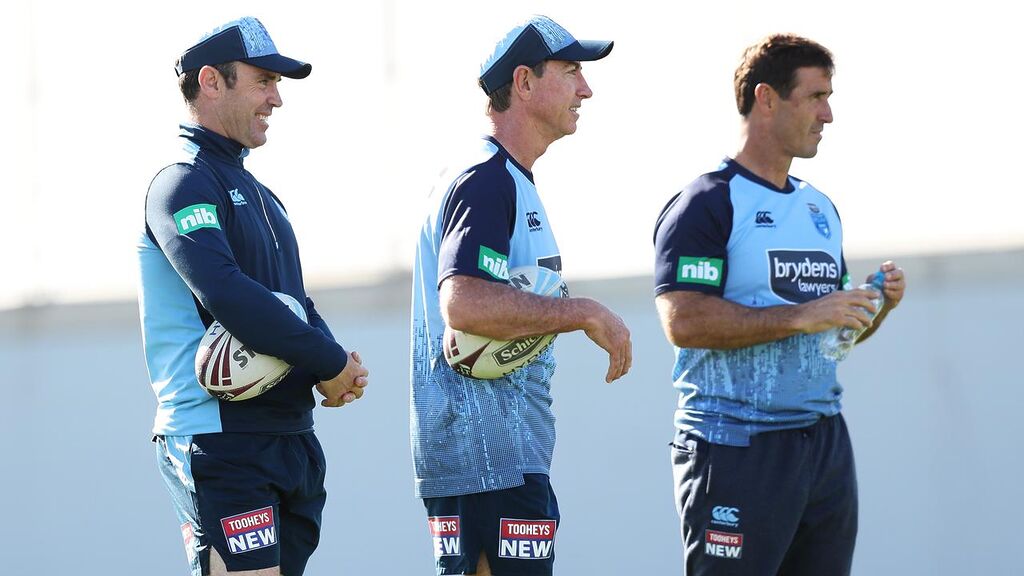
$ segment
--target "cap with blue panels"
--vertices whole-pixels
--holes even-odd
[[[586,61],[595,61],[607,56],[613,48],[613,41],[577,40],[564,28],[546,16],[536,15],[514,28],[497,44],[493,53],[481,66],[479,84],[487,95],[491,95],[498,89],[512,81],[514,69],[521,65],[532,67],[545,60]]]
[[[186,50],[177,61],[175,68],[177,75],[209,65],[214,65],[235,61],[239,61],[295,79],[307,78],[311,71],[312,65],[280,55],[275,45],[266,29],[259,20],[253,17],[244,17],[225,24],[204,35],[199,42]]]

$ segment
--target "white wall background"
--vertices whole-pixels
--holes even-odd
[[[907,298],[872,339],[856,350],[840,371],[860,477],[861,527],[854,567],[855,575],[947,576],[1021,573],[1015,545],[1023,512],[1024,461],[1018,443],[1024,432],[1021,374],[1016,362],[1024,335],[1024,251],[899,258],[909,277]],[[0,408],[0,491],[5,497],[0,546],[1,573],[177,576],[186,573],[180,533],[153,459],[149,431],[155,406],[146,376],[134,302],[31,308],[0,312],[0,388],[4,393]],[[557,346],[560,369],[553,384],[559,437],[552,474],[564,520],[559,532],[557,570],[564,575],[680,574],[681,562],[668,459],[675,396],[669,381],[673,355],[657,324],[650,277],[584,282],[568,277],[573,293],[598,297],[622,314],[633,332],[635,361],[632,372],[614,385],[603,384],[606,358],[579,333],[560,336]],[[413,498],[408,436],[408,277],[400,276],[377,286],[313,293],[335,333],[346,346],[361,351],[373,375],[365,399],[337,411],[316,408],[317,429],[329,459],[328,499],[321,547],[310,562],[307,574],[432,574],[432,556],[421,503]],[[878,262],[859,260],[850,263],[856,276],[866,276]]]
[[[454,147],[486,130],[483,94],[475,85],[479,64],[513,23],[534,12],[548,14],[580,37],[616,40],[611,56],[583,67],[595,95],[582,106],[578,134],[554,144],[534,168],[567,265],[585,277],[651,274],[653,258],[651,235],[657,213],[673,193],[735,150],[738,127],[731,78],[743,48],[769,32],[790,31],[813,37],[832,49],[837,57],[833,124],[826,129],[817,159],[795,163],[793,171],[833,197],[843,217],[848,257],[1024,246],[1024,195],[1014,173],[1024,121],[1015,103],[1024,86],[1019,69],[1019,23],[1012,1],[976,0],[969,2],[776,0],[717,0],[713,2],[518,0],[511,2],[386,0],[353,2],[62,0],[6,0],[0,4],[0,54],[4,54],[4,137],[0,141],[3,184],[0,188],[0,309],[27,304],[131,297],[134,291],[134,242],[142,223],[142,199],[151,178],[177,151],[177,124],[186,113],[171,70],[176,57],[205,31],[247,13],[261,18],[283,52],[314,64],[310,78],[281,85],[285,106],[273,114],[268,145],[252,153],[246,165],[287,204],[303,249],[304,269],[316,288],[361,281],[410,269],[422,198]]]

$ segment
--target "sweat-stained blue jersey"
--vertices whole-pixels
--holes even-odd
[[[803,303],[850,286],[842,250],[842,228],[832,201],[807,183],[790,176],[784,189],[779,189],[740,166],[736,161],[727,158],[717,171],[703,175],[674,197],[660,215],[655,232],[656,270],[656,295],[679,289],[714,295],[747,307],[763,307]],[[836,364],[819,353],[820,334],[799,334],[780,340],[735,350],[677,349],[673,385],[681,392],[675,422],[679,431],[692,433],[713,443],[741,446],[749,445],[750,436],[762,432],[806,426],[839,412],[842,389],[836,379]]]
[[[423,498],[450,496],[511,488],[524,484],[523,474],[549,472],[555,437],[549,382],[555,368],[553,345],[527,366],[503,378],[487,381],[471,379],[456,373],[443,358],[442,341],[445,324],[440,312],[439,285],[452,275],[466,275],[507,284],[509,268],[534,264],[561,272],[561,259],[551,227],[529,171],[520,166],[493,138],[487,138],[444,173],[429,197],[428,215],[420,235],[414,270],[412,302],[411,415],[410,425],[416,496]]]
[[[217,432],[295,433],[312,429],[313,385],[339,374],[347,362],[347,352],[336,342],[304,290],[296,238],[282,204],[271,191],[259,183],[242,165],[248,151],[241,144],[196,125],[181,126],[185,158],[161,170],[150,185],[145,204],[145,227],[137,247],[140,275],[139,302],[146,359],[151,384],[159,402],[153,432],[162,435],[192,435]],[[278,357],[294,366],[288,376],[267,392],[248,400],[231,403],[213,398],[198,385],[194,369],[195,353],[202,336],[215,317],[236,338],[257,352]],[[299,318],[272,293],[286,293],[305,305],[309,324]]]

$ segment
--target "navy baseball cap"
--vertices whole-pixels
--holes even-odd
[[[613,48],[613,41],[576,40],[568,31],[546,16],[535,15],[509,32],[496,46],[493,52],[481,66],[479,84],[486,94],[490,95],[512,80],[513,72],[517,66],[524,65],[532,67],[545,60],[586,61],[595,61],[607,56]]]
[[[277,49],[265,27],[255,17],[244,17],[225,24],[204,35],[199,42],[186,50],[177,61],[175,69],[178,76],[188,71],[198,69],[205,65],[214,65],[234,61],[239,61],[295,79],[307,78],[311,71],[311,64],[285,57],[278,53]]]

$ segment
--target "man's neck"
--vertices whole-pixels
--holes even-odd
[[[214,112],[207,109],[200,109],[196,107],[190,107],[189,110],[192,123],[199,125],[205,129],[224,137],[230,139],[226,131]]]
[[[492,135],[521,166],[530,172],[536,160],[544,154],[551,141],[538,132],[528,118],[515,114],[511,110],[504,113],[492,114]]]
[[[733,159],[745,168],[759,177],[771,183],[780,189],[785,188],[792,162],[793,157],[781,152],[778,145],[773,141],[769,135],[754,135],[749,132],[750,126],[744,126],[741,132],[741,138],[740,149]]]

